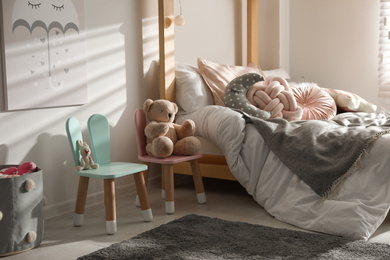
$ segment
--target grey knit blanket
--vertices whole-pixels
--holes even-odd
[[[261,119],[247,115],[241,112],[247,123],[252,123],[257,129],[276,156],[295,174],[303,181],[307,184],[320,196],[330,199],[337,195],[338,190],[346,177],[353,173],[357,169],[361,156],[368,152],[370,148],[379,137],[390,132],[390,119],[382,115],[363,113],[349,113],[339,114],[331,120],[318,120],[296,121],[289,122],[283,119]]]

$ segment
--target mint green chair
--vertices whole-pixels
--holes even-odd
[[[98,169],[92,169],[77,171],[75,172],[80,176],[74,217],[74,226],[81,226],[83,223],[86,200],[88,190],[89,178],[96,178],[104,180],[104,196],[106,212],[106,229],[108,234],[115,234],[117,230],[116,215],[115,188],[115,179],[124,176],[133,174],[135,181],[143,217],[145,221],[151,221],[153,217],[146,188],[143,172],[147,170],[147,165],[143,164],[124,162],[111,162],[110,155],[110,133],[109,124],[105,116],[98,114],[93,114],[88,121],[88,129],[91,142],[92,156],[99,165]],[[77,140],[83,141],[80,124],[76,118],[70,117],[66,122],[66,131],[76,167],[80,164],[81,155],[80,154],[80,147]]]

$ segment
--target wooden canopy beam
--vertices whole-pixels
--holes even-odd
[[[259,11],[259,0],[247,0],[247,62],[248,64],[252,62],[258,65],[259,65],[259,51],[258,53],[259,45],[259,17],[258,19]]]
[[[174,44],[174,0],[159,0],[159,49],[160,47],[159,56],[159,74],[160,94],[160,98],[163,99],[169,100],[173,102],[175,99],[175,92],[174,88],[175,84],[175,67]]]

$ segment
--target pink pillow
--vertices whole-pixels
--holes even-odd
[[[239,76],[243,75],[247,73],[261,73],[257,67],[247,67],[239,66],[223,65],[208,61],[207,60],[198,58],[198,66],[202,77],[211,91],[213,96],[214,102],[217,105],[224,106],[224,95],[225,89],[229,82],[235,78]]]
[[[336,115],[337,109],[335,102],[331,96],[326,92],[317,87],[309,85],[302,85],[301,83],[300,87],[292,88],[295,97],[298,104],[303,110],[302,120],[328,120],[332,118]]]
[[[262,70],[260,66],[253,62],[252,62],[248,64],[248,67],[255,68],[257,68],[258,69],[260,74],[264,77],[265,77],[265,74]]]

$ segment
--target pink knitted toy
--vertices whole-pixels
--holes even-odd
[[[260,81],[256,83],[249,88],[247,92],[247,98],[251,104],[260,109],[266,111],[271,112],[271,118],[283,118],[289,121],[300,120],[302,116],[303,112],[302,108],[298,106],[293,92],[289,86],[286,80],[280,77],[267,77],[264,81]]]

